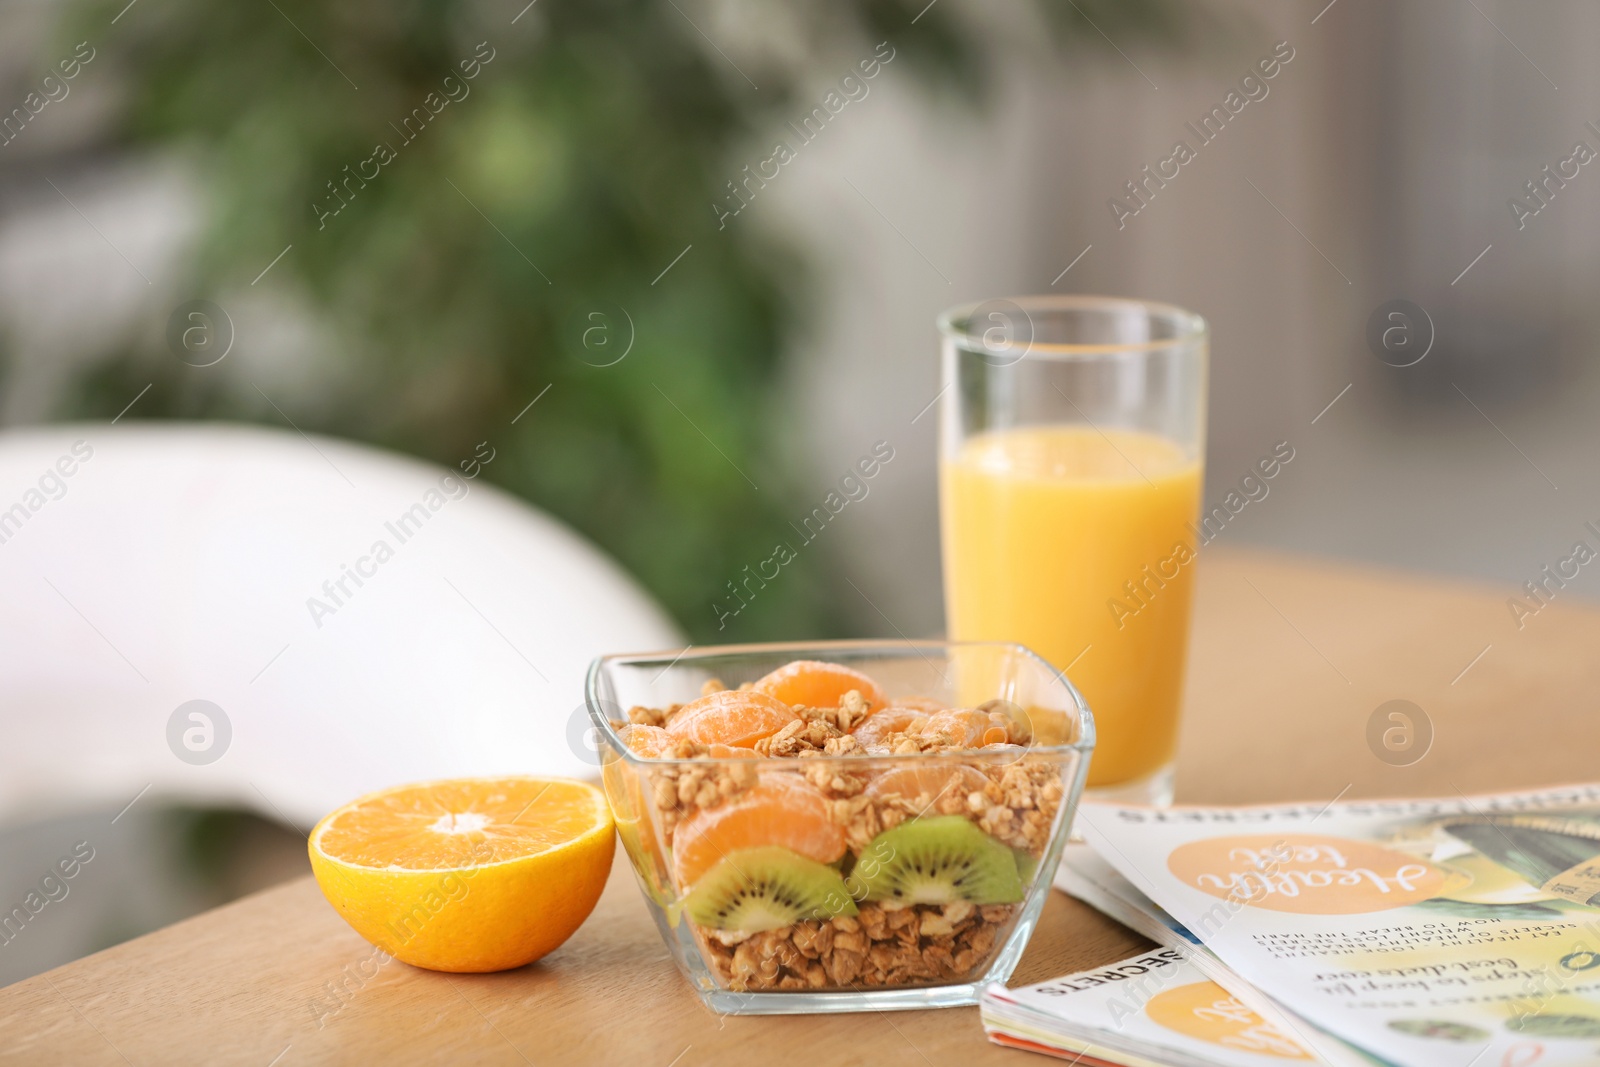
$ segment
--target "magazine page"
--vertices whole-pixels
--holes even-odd
[[[1054,885],[1160,945],[1181,952],[1189,965],[1224,989],[1279,1030],[1303,1039],[1300,1044],[1320,1052],[1319,1060],[1335,1067],[1368,1067],[1381,1062],[1288,1012],[1285,1008],[1232,971],[1198,939],[1101,858],[1087,844],[1072,843],[1065,847]]]
[[[983,1008],[985,1027],[1075,1052],[1096,1055],[1098,1049],[1150,1058],[1162,1062],[1182,1061],[1226,1067],[1289,1067],[1294,1060],[1309,1067],[1319,1061],[1290,1035],[1274,1027],[1194,967],[1174,948],[1160,948],[1102,967],[1031,986],[1012,989],[995,988],[986,993]]]
[[[1520,794],[1316,805],[1151,809],[1085,803],[1078,814],[1077,829],[1100,856],[1246,980],[1298,1015],[1374,1056],[1405,1067],[1517,1067],[1600,1064],[1600,786],[1588,785]]]

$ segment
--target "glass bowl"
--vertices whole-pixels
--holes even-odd
[[[653,916],[681,970],[713,1012],[747,1014],[911,1009],[976,1004],[985,985],[1010,977],[1044,904],[1084,783],[1095,737],[1091,711],[1065,677],[1034,653],[1014,644],[873,641],[721,646],[672,653],[601,656],[589,669],[585,702],[600,739],[604,783],[621,838]],[[759,757],[751,750],[667,748],[664,758],[644,758],[628,746],[662,733],[639,734],[630,719],[644,724],[720,685],[735,690],[796,659],[840,664],[872,677],[892,708],[929,700],[945,708],[981,708],[1004,728],[982,735],[989,746],[961,751],[920,751],[903,737],[865,751],[840,737],[813,751],[801,735]],[[834,718],[833,730],[856,723]]]

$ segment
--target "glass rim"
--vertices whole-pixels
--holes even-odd
[[[845,652],[891,654],[923,654],[957,648],[982,648],[1003,649],[1038,663],[1068,694],[1076,716],[1077,740],[1063,744],[1022,746],[1022,755],[1063,756],[1071,751],[1090,756],[1096,746],[1096,723],[1087,701],[1065,673],[1028,647],[1017,642],[879,639],[795,641],[702,646],[656,652],[606,654],[593,659],[586,674],[584,696],[586,709],[596,730],[618,757],[633,766],[710,766],[748,762],[751,757],[696,757],[676,759],[641,757],[624,743],[599,702],[598,681],[605,668],[613,663],[662,664],[662,674],[676,665],[686,665],[701,660],[776,653],[813,652]],[[809,761],[862,763],[868,760],[894,760],[967,759],[978,756],[1018,758],[1015,754],[966,750],[872,755],[816,755]]]
[[[1024,355],[1035,354],[1066,357],[1158,351],[1203,342],[1209,336],[1209,325],[1201,315],[1171,303],[1089,294],[1038,294],[1029,296],[993,298],[950,307],[937,316],[936,325],[942,337],[969,350],[988,350],[983,338],[967,328],[973,313],[988,303],[1011,303],[1031,318],[1033,313],[1119,309],[1140,311],[1150,318],[1166,318],[1174,323],[1178,332],[1171,338],[1138,342],[1071,343],[1031,340],[1024,346]]]

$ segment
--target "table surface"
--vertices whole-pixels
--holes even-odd
[[[720,1017],[703,1008],[673,965],[647,913],[619,848],[617,866],[594,915],[565,946],[539,963],[514,972],[477,976],[433,974],[393,962],[375,969],[372,950],[337,917],[309,878],[286,884],[0,990],[0,1062],[103,1064],[195,1063],[285,1067],[301,1063],[624,1063],[637,1067],[691,1067],[702,1064],[1046,1063],[986,1043],[976,1009],[805,1017]],[[1595,651],[1600,648],[1600,612],[1567,601],[1552,603],[1518,629],[1506,603],[1512,589],[1212,547],[1201,560],[1178,781],[1179,801],[1222,803],[1467,793],[1591,779],[1600,718],[1592,714]],[[1054,892],[1013,982],[1019,985],[1102,964],[1145,947],[1145,941],[1073,900]],[[1428,754],[1409,767],[1389,766],[1368,750],[1366,723],[1378,705],[1398,697],[1418,704],[1436,732]],[[349,990],[338,1013],[320,1018],[331,983]]]

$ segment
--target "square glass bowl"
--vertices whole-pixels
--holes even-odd
[[[599,736],[604,783],[621,838],[658,927],[684,974],[715,1013],[756,1014],[909,1009],[976,1004],[985,985],[1009,978],[1033,930],[1068,836],[1095,741],[1090,709],[1062,674],[1024,647],[1002,643],[832,642],[709,647],[677,653],[605,656],[591,664],[585,700]],[[803,757],[733,755],[726,749],[692,758],[642,758],[627,745],[631,708],[668,710],[698,698],[712,679],[734,690],[796,659],[847,665],[873,678],[893,708],[922,701],[1003,716],[1012,741],[958,753],[886,750],[865,754],[808,753]]]

